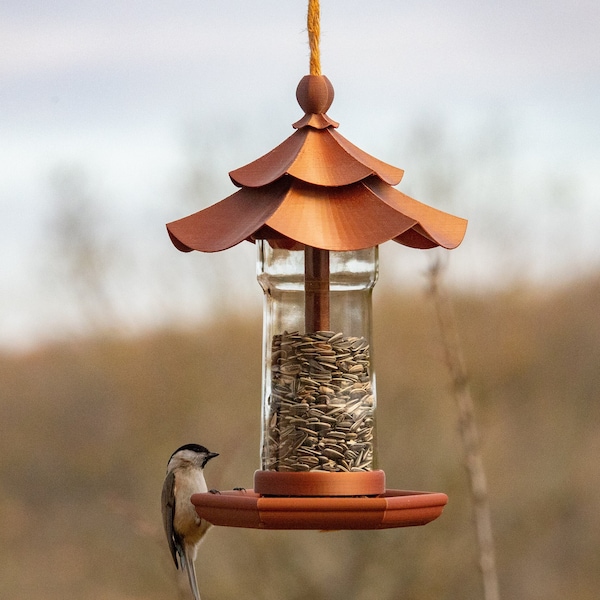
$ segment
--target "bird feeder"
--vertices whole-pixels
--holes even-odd
[[[307,75],[297,87],[297,100],[306,115],[293,125],[297,131],[268,154],[229,174],[240,190],[219,203],[167,225],[171,239],[178,250],[212,252],[224,250],[247,240],[256,244],[258,281],[264,292],[262,423],[261,469],[254,474],[254,490],[193,495],[198,514],[213,524],[271,528],[363,529],[423,524],[440,515],[447,500],[445,494],[386,490],[385,473],[377,467],[376,438],[376,393],[372,354],[372,291],[378,276],[378,245],[390,240],[422,250],[439,246],[450,249],[459,245],[465,233],[466,221],[418,202],[393,187],[399,183],[404,172],[365,153],[338,133],[338,124],[326,115],[335,94],[329,80],[324,75]]]
[[[440,515],[447,501],[446,494],[387,489],[384,471],[378,468],[376,440],[376,399],[372,331],[372,292],[378,277],[378,245],[390,241],[418,249],[441,247],[451,249],[462,243],[467,221],[416,201],[395,188],[404,172],[365,153],[338,133],[338,124],[327,115],[335,94],[330,80],[321,74],[310,74],[301,79],[295,94],[304,116],[292,126],[297,130],[274,150],[229,174],[238,191],[216,204],[167,225],[171,241],[180,251],[220,252],[245,241],[255,244],[257,252],[257,277],[264,294],[261,468],[254,473],[254,489],[191,496],[199,516],[216,525],[277,529],[372,529],[426,524]]]

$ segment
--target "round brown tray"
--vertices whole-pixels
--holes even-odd
[[[191,499],[198,515],[214,525],[251,528],[276,529],[312,529],[323,530],[378,529],[424,525],[440,516],[448,500],[447,494],[397,490],[387,490],[377,497],[267,497],[259,495],[252,490],[239,491],[226,491],[218,494],[202,493],[192,495]]]

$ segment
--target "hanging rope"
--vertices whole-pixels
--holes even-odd
[[[309,0],[307,22],[307,27],[309,39],[310,53],[310,75],[321,75],[320,50],[320,5],[319,0]]]

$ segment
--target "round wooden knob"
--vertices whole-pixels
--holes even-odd
[[[303,77],[297,87],[296,94],[297,101],[306,114],[324,114],[328,110],[332,103],[334,98],[334,90],[332,84],[326,76],[322,75],[308,75]]]

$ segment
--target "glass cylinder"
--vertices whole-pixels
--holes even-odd
[[[329,251],[296,244],[291,249],[274,240],[258,240],[258,280],[264,292],[262,419],[262,470],[276,472],[367,472],[376,469],[375,415],[376,401],[372,346],[372,292],[378,276],[378,247],[355,251]]]

